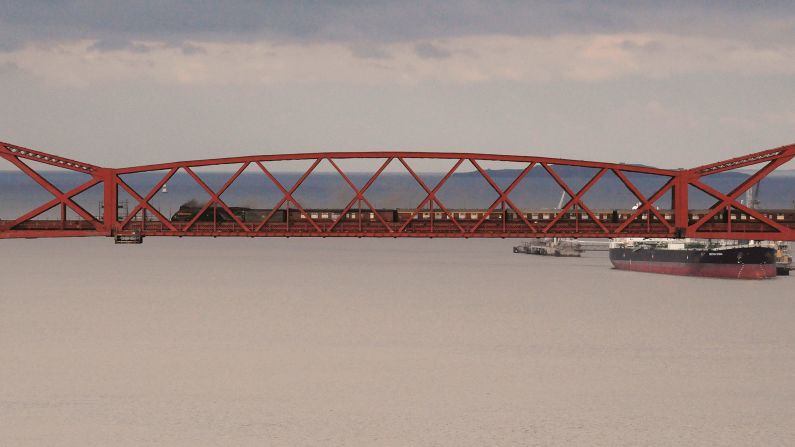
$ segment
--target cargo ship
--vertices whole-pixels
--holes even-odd
[[[724,241],[713,241],[682,239],[615,239],[610,245],[609,258],[616,269],[644,272],[721,278],[762,279],[774,278],[777,274],[776,261],[776,249],[768,246],[731,243]]]

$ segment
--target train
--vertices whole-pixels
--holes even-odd
[[[438,209],[433,210],[423,209],[418,212],[414,209],[380,209],[372,210],[368,208],[363,210],[353,209],[346,211],[345,220],[404,222],[411,219],[421,221],[434,220],[438,221],[451,220],[447,214]],[[196,218],[202,207],[191,204],[182,205],[171,217],[171,222],[188,222],[194,219],[198,222],[231,222],[235,220],[223,207],[209,207]],[[310,219],[317,221],[337,221],[343,209],[304,209],[305,213],[295,208],[276,210],[268,221],[274,223]],[[243,223],[261,223],[273,210],[245,207],[228,207],[232,214]],[[632,215],[637,211],[630,209],[623,210],[592,210],[595,217],[603,222],[620,223]],[[795,224],[795,209],[767,209],[758,211],[771,220],[784,224]],[[448,209],[450,213],[456,221],[480,221],[489,210],[484,209]],[[739,211],[733,210],[719,213],[712,217],[711,222],[749,222],[757,219]],[[560,210],[548,209],[539,210],[522,210],[523,217],[532,222],[549,221],[555,218]],[[512,209],[505,210],[495,209],[486,219],[491,220],[522,221],[521,216]],[[570,209],[561,219],[586,221],[591,218],[583,209]],[[703,217],[710,210],[691,210],[689,217],[691,223]],[[658,210],[666,220],[673,220],[673,212],[669,210]],[[638,219],[643,220],[648,219],[649,213],[643,213]]]
[[[202,212],[202,207],[190,205],[183,205],[171,217],[171,222],[188,222],[194,220],[198,213],[203,212],[195,221],[200,222],[230,222],[234,220],[226,210],[220,207],[214,208],[210,207]],[[295,208],[281,209],[275,211],[268,222],[284,222],[288,219],[293,220],[307,219],[307,214],[311,220],[338,219],[342,210],[338,209],[307,209],[306,214]],[[259,223],[266,219],[268,215],[272,213],[272,209],[261,209],[245,207],[228,207],[234,216],[244,223]],[[377,210],[381,218],[388,222],[398,222],[400,212],[396,209],[385,210]],[[365,220],[378,220],[370,209],[361,211],[361,218]],[[349,219],[358,219],[359,210],[352,210],[345,214]]]

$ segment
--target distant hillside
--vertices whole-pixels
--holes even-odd
[[[780,177],[795,177],[795,169],[783,169],[781,170],[776,170],[772,172],[769,176]],[[746,174],[751,175],[757,171],[755,170],[738,170]]]

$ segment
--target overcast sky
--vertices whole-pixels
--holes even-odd
[[[431,150],[503,153],[642,163],[664,167],[685,167],[795,142],[795,4],[791,1],[547,1],[281,1],[10,1],[0,0],[0,139],[110,167],[233,155],[335,150]]]

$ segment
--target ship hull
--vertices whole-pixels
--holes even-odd
[[[731,249],[713,250],[676,250],[639,248],[610,248],[610,260],[616,269],[643,272],[706,277],[746,279],[767,279],[776,277],[775,254],[774,250],[762,247],[744,247]]]

